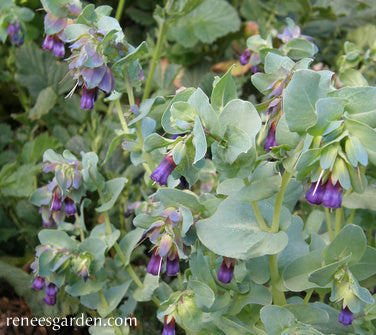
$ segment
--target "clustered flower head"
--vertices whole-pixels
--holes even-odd
[[[166,274],[169,276],[176,276],[179,272],[179,254],[178,250],[185,251],[186,247],[183,243],[180,236],[181,218],[177,212],[170,209],[166,209],[159,215],[165,220],[159,220],[152,224],[148,230],[142,235],[142,240],[148,237],[151,242],[155,245],[151,259],[147,267],[147,272],[156,276],[162,272],[164,264],[166,263]]]
[[[22,45],[24,42],[24,40],[20,25],[21,24],[17,21],[13,21],[15,22],[10,22],[8,23],[7,34],[10,38],[10,42],[15,45]]]
[[[223,257],[223,261],[219,270],[217,276],[218,281],[224,284],[226,284],[230,283],[233,277],[233,273],[236,261],[235,259],[226,257]]]
[[[169,176],[176,167],[177,166],[174,161],[172,152],[171,150],[164,158],[158,167],[154,170],[150,176],[151,179],[160,185],[165,185],[167,184],[167,180]]]
[[[326,208],[336,209],[341,208],[342,200],[342,187],[338,181],[333,185],[330,176],[325,183],[321,185],[321,181],[316,182],[312,183],[310,187],[305,196],[307,202],[313,205],[322,205]]]
[[[39,211],[42,217],[43,226],[47,228],[51,227],[63,221],[66,215],[69,216],[75,215],[77,211],[76,201],[83,195],[85,188],[82,182],[82,173],[81,175],[82,164],[72,154],[69,158],[54,154],[54,155],[50,157],[45,154],[43,172],[48,173],[54,171],[55,175],[50,183],[45,186],[38,189],[35,193],[40,195],[37,202],[33,201],[33,196],[31,200],[34,204],[40,206]]]

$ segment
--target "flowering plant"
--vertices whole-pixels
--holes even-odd
[[[368,334],[375,331],[374,281],[376,274],[373,223],[375,180],[372,166],[376,164],[376,88],[368,85],[365,74],[358,73],[356,85],[348,84],[349,69],[356,74],[348,43],[337,71],[312,64],[318,56],[319,44],[289,18],[278,33],[275,28],[260,32],[248,23],[236,42],[243,45],[238,60],[217,64],[216,69],[225,68],[221,76],[206,77],[202,85],[184,85],[183,75],[161,55],[167,42],[175,45],[168,58],[173,60],[176,50],[215,42],[219,38],[240,30],[241,24],[236,9],[225,0],[169,1],[154,11],[157,28],[157,41],[142,42],[134,48],[120,24],[124,1],[120,1],[115,19],[109,6],[84,5],[79,1],[43,0],[45,36],[40,49],[27,45],[18,51],[16,64],[35,103],[32,108],[24,101],[27,117],[53,127],[53,133],[69,139],[64,145],[40,134],[21,154],[33,164],[30,203],[39,209],[41,228],[31,266],[33,295],[43,302],[43,313],[66,315],[81,311],[104,319],[116,316],[126,317],[139,311],[149,301],[165,335],[183,330],[188,334]],[[38,82],[22,63],[21,55],[33,54],[56,67],[58,82],[49,77]],[[8,6],[4,9],[10,43],[19,45],[23,17],[8,17]],[[78,125],[54,125],[53,113],[59,118],[69,115]],[[128,334],[130,327],[113,325],[105,330],[110,334]],[[372,66],[370,54],[366,57],[359,51],[356,65]],[[309,4],[310,12],[334,10],[330,5]],[[252,98],[240,93],[243,85],[254,89]],[[0,172],[12,182],[11,166]],[[249,2],[245,1],[240,11],[246,16]],[[102,331],[93,325],[89,330],[92,335]],[[172,89],[166,81],[173,79],[177,90]],[[215,4],[217,13],[209,12]],[[33,177],[42,170],[41,178]]]

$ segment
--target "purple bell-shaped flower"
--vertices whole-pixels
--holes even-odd
[[[45,281],[43,277],[38,276],[38,277],[34,278],[36,279],[34,280],[32,285],[33,289],[38,290],[42,290],[45,286]]]
[[[224,256],[222,264],[218,273],[217,276],[218,281],[219,281],[224,284],[226,284],[230,283],[233,277],[233,273],[235,264],[235,260],[231,258],[225,257]]]
[[[166,272],[168,276],[176,276],[179,272],[179,258],[177,253],[172,256],[168,257],[167,256],[166,267]]]
[[[172,316],[170,322],[167,322],[169,317],[167,314],[164,318],[164,326],[163,330],[162,335],[175,335],[175,320]]]
[[[164,185],[168,183],[167,182],[168,177],[176,167],[177,166],[174,161],[172,152],[169,152],[164,158],[160,164],[152,173],[150,177],[151,179],[160,185]]]
[[[64,201],[65,205],[65,211],[68,216],[75,215],[77,213],[77,209],[75,204],[73,200],[67,197],[66,197]]]
[[[155,276],[159,275],[163,266],[163,260],[157,252],[158,251],[155,251],[152,256],[150,261],[147,267],[147,272]]]
[[[339,317],[339,322],[343,324],[344,326],[348,326],[351,325],[354,319],[353,313],[349,310],[350,309],[346,306],[345,308],[341,307],[341,311]]]
[[[276,122],[272,122],[269,129],[267,136],[264,143],[264,150],[268,152],[270,151],[272,147],[278,146],[275,136],[276,128]]]
[[[312,183],[310,188],[307,192],[305,196],[305,198],[309,204],[315,205],[319,205],[322,203],[326,188],[325,185],[321,185],[320,181],[318,182]]]

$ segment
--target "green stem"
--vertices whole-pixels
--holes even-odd
[[[372,246],[372,235],[373,229],[371,228],[370,227],[367,231],[367,242],[369,246]]]
[[[144,92],[142,100],[148,99],[150,92],[153,78],[156,67],[157,64],[160,57],[161,52],[169,26],[169,25],[165,19],[163,19],[159,28],[158,37],[155,51],[153,56],[151,65],[150,70]]]
[[[104,295],[102,291],[100,291],[102,290],[98,291],[99,296],[102,303],[105,309],[108,310],[109,308],[109,306]]]
[[[332,225],[330,215],[328,208],[324,208],[327,225],[327,227],[329,235],[330,240],[331,242],[334,238],[332,227]]]
[[[129,133],[129,130],[125,119],[123,113],[121,105],[119,99],[118,101],[117,99],[115,103],[118,115],[121,125],[125,134]]]
[[[342,216],[342,209],[338,208],[340,209],[336,209],[335,216],[335,236],[337,236],[341,230]]]
[[[356,211],[356,209],[352,209],[348,218],[347,223],[347,224],[351,224],[353,223]]]
[[[116,12],[115,17],[117,21],[120,21],[122,13],[124,8],[125,2],[125,0],[119,0],[119,1]]]
[[[313,289],[312,289],[308,291],[307,292],[303,302],[304,305],[308,304],[309,301],[312,295],[313,291]]]
[[[133,92],[133,89],[129,80],[128,76],[125,77],[127,77],[125,82],[125,86],[127,91],[128,98],[130,106],[135,105],[135,100]]]
[[[269,266],[270,270],[271,282],[272,288],[271,286],[273,300],[273,304],[281,306],[286,305],[286,300],[283,292],[279,291],[277,287],[280,278],[278,268],[278,255],[276,254],[274,255],[269,255]]]
[[[270,230],[270,229],[266,224],[262,216],[261,212],[257,203],[258,202],[253,202],[251,203],[257,219],[259,225],[261,230],[265,232],[269,232]]]
[[[116,252],[121,260],[123,264],[127,264],[125,268],[131,277],[139,288],[142,289],[145,287],[135,272],[132,267],[128,262],[125,256],[117,242],[114,243],[114,248]],[[107,211],[103,212],[105,223],[108,234],[112,234],[112,232],[109,215]],[[105,203],[104,197],[102,191],[97,187],[97,191],[101,200],[102,203]],[[152,299],[155,304],[160,308],[160,302],[157,298],[153,296]]]
[[[281,188],[277,195],[276,201],[275,203],[273,219],[272,224],[270,231],[272,233],[277,233],[279,229],[280,219],[281,212],[284,195],[286,188],[292,176],[286,169],[285,171],[282,178]]]

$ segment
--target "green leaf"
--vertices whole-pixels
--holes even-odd
[[[308,58],[313,57],[316,52],[317,52],[317,49],[314,44],[304,39],[292,39],[284,46],[284,50],[287,54],[287,56],[295,60],[298,60],[306,57]]]
[[[266,306],[261,309],[260,315],[261,320],[264,324],[266,328],[268,335],[281,335],[285,329],[292,326],[295,322],[295,318],[294,314],[287,310],[279,306]]]
[[[311,135],[316,136],[322,135],[331,122],[337,120],[342,116],[344,110],[343,103],[342,105],[343,100],[336,98],[322,98],[317,101],[316,106],[318,117],[317,124],[314,126],[308,129],[308,131]]]
[[[295,73],[286,89],[285,89],[283,94],[284,102],[284,110],[287,122],[291,131],[296,132],[303,132],[316,124],[318,118],[316,112],[315,104],[320,97],[320,91],[319,87],[321,78],[320,74],[314,71],[308,70],[300,70]]]
[[[203,309],[209,309],[213,304],[215,299],[215,295],[212,289],[206,284],[200,281],[194,280],[190,280],[187,287],[193,290],[195,294],[194,298],[193,298],[195,303],[198,308]]]
[[[346,87],[353,86],[357,87],[364,86],[368,86],[368,83],[366,79],[362,74],[361,72],[355,69],[346,69],[345,71],[339,74],[339,78],[342,84],[342,87]]]
[[[235,9],[228,3],[222,0],[206,0],[189,13],[177,21],[170,29],[170,35],[179,43],[187,47],[192,47],[199,41],[206,43],[212,43],[218,38],[232,32],[238,31],[240,24],[240,20]],[[214,7],[216,10],[212,11]]]
[[[95,272],[99,271],[103,266],[105,259],[105,254],[106,246],[105,242],[101,239],[96,237],[91,237],[91,236],[87,238],[80,244],[78,249],[80,253],[84,253],[86,252],[93,256],[94,258],[93,263],[92,265]]]
[[[124,68],[124,66],[127,66],[135,61],[139,59],[145,54],[148,52],[147,44],[144,40],[136,49],[132,47],[127,55],[116,62],[114,63],[113,67],[118,68]]]
[[[76,40],[80,38],[82,36],[86,34],[89,34],[90,27],[84,24],[80,24],[78,23],[76,24],[68,25],[64,30],[65,36],[66,34],[66,39],[64,39],[68,42],[71,42]]]
[[[133,294],[133,298],[137,301],[147,301],[151,300],[154,291],[159,285],[159,278],[158,276],[154,276],[148,273],[147,273],[144,280],[143,285],[143,289],[139,288],[136,289]]]
[[[247,259],[264,255],[274,254],[280,252],[287,244],[287,236],[285,232],[281,231],[276,234],[272,234],[261,231],[252,207],[250,203],[236,201],[228,198],[220,204],[215,214],[207,219],[201,220],[196,223],[197,234],[202,243],[208,248],[215,253],[223,256],[240,259]]]
[[[112,139],[112,140],[108,148],[105,159],[102,164],[103,165],[104,165],[108,162],[111,157],[113,153],[117,147],[121,142],[123,140],[124,136],[125,135],[121,134]]]
[[[205,208],[200,203],[198,198],[196,194],[190,191],[184,191],[176,189],[161,188],[156,192],[155,198],[162,202],[165,207],[182,205],[182,206],[198,211],[203,211]]]
[[[348,261],[349,265],[356,264],[362,257],[365,251],[367,243],[365,235],[362,228],[358,226],[354,225],[346,225],[324,251],[323,256],[326,264],[334,263],[345,258],[350,257]]]
[[[146,152],[150,152],[160,148],[167,147],[172,144],[176,142],[176,140],[173,140],[165,138],[156,133],[151,133],[145,140],[144,145],[144,149]]]
[[[90,152],[86,153],[82,152],[82,161],[83,167],[82,174],[84,182],[87,187],[89,191],[94,191],[98,187],[102,190],[105,185],[104,178],[100,174],[97,169],[98,157],[94,152]]]
[[[350,270],[351,272],[354,276],[356,278],[360,281],[364,280],[376,274],[376,249],[372,247],[368,246],[367,245],[365,252],[362,257],[357,263],[350,266]]]
[[[196,151],[194,160],[194,164],[203,158],[204,158],[207,150],[207,145],[206,138],[203,127],[198,116],[196,116],[195,121],[195,123],[193,129],[193,134],[194,136],[192,142],[195,147]]]
[[[311,305],[297,304],[288,304],[283,307],[292,313],[293,313],[297,320],[305,324],[314,326],[320,323],[329,321],[329,316],[327,312],[317,307]]]
[[[70,79],[61,83],[66,74],[69,70],[66,63],[57,63],[55,57],[51,54],[46,52],[39,47],[30,44],[26,44],[17,50],[16,55],[17,74],[16,78],[20,85],[27,87],[31,95],[35,98],[37,98],[40,92],[44,89],[50,87],[54,90],[55,93],[59,95],[71,89],[74,83]]]
[[[21,156],[24,163],[35,163],[39,162],[42,158],[45,151],[49,149],[55,150],[61,147],[61,143],[57,139],[53,137],[49,137],[47,131],[39,136],[25,144],[22,150]]]
[[[233,78],[231,74],[231,67],[224,76],[219,79],[217,76],[213,84],[213,89],[211,97],[211,102],[213,107],[216,112],[221,112],[226,104],[230,101],[237,98],[236,86]]]
[[[46,114],[52,109],[56,102],[57,98],[57,96],[55,92],[52,87],[48,87],[40,91],[36,103],[32,108],[30,111],[29,116],[32,119],[38,119],[42,116]]]
[[[281,176],[275,172],[275,164],[267,162],[265,163],[261,163],[255,170],[253,174],[250,182],[250,186],[246,186],[242,188],[234,198],[235,199],[240,201],[251,202],[255,202],[266,199],[270,197],[279,191],[281,184]]]
[[[112,197],[108,201],[97,208],[96,209],[97,212],[102,212],[110,210],[114,205],[122,190],[127,180],[126,178],[115,178],[105,183],[104,194],[104,195],[107,199],[109,194]]]
[[[127,233],[122,239],[119,244],[119,246],[123,253],[125,258],[125,260],[120,259],[120,258],[117,254],[116,258],[124,267],[129,264],[131,257],[132,252],[137,246],[141,238],[144,231],[143,229],[137,228]]]
[[[104,294],[108,306],[103,306],[103,304],[99,303],[96,309],[97,309],[100,316],[104,318],[105,317],[117,308],[117,307],[123,298],[132,282],[131,278],[123,284],[121,285],[112,287],[105,291]]]
[[[39,232],[38,236],[39,240],[42,245],[48,245],[61,249],[66,249],[72,251],[76,250],[77,248],[77,241],[74,240],[68,236],[65,232],[56,230],[50,230],[44,229]]]
[[[203,91],[199,87],[189,98],[187,102],[196,109],[200,117],[201,121],[205,127],[212,135],[217,136],[221,136],[221,128],[218,117],[218,113],[214,111],[213,107],[209,104],[209,99]]]
[[[310,275],[310,274],[319,269],[322,265],[322,261],[321,250],[317,250],[296,259],[287,265],[283,273],[283,281],[286,288],[294,292],[299,292],[313,288],[318,287],[318,285],[308,280]]]
[[[280,69],[282,68],[288,71],[292,70],[295,64],[296,63],[289,58],[290,57],[283,56],[270,52],[266,55],[265,59],[265,63],[264,67],[265,69],[265,73],[268,74],[275,72]]]
[[[254,107],[251,103],[237,99],[230,101],[225,107],[219,117],[220,123],[224,132],[223,137],[225,141],[222,145],[222,143],[214,142],[213,146],[216,146],[219,155],[223,156],[226,163],[231,164],[234,162],[241,153],[246,153],[250,148],[254,146],[255,137],[261,128],[261,121],[259,115]]]
[[[317,270],[310,274],[309,279],[309,281],[315,283],[321,287],[325,287],[328,283],[332,281],[335,273],[349,260],[351,256],[347,256],[349,257],[343,259],[339,261],[325,266]]]
[[[376,87],[346,87],[330,92],[329,96],[340,98],[344,101],[345,110],[349,113],[351,119],[364,123],[372,128],[376,128]]]
[[[86,295],[97,292],[101,290],[105,283],[106,282],[95,281],[93,280],[89,280],[85,282],[82,278],[80,278],[75,282],[71,283],[71,282],[66,286],[65,287],[65,291],[70,295],[75,297],[77,296],[81,296]]]
[[[345,127],[353,137],[358,138],[363,146],[366,150],[368,154],[369,160],[374,164],[376,164],[376,131],[369,126],[365,124],[355,120],[353,120],[347,117],[344,117],[345,123]]]
[[[16,293],[20,296],[26,296],[29,294],[32,281],[32,276],[20,269],[16,267],[10,265],[0,260],[0,278],[4,279],[15,289]]]

